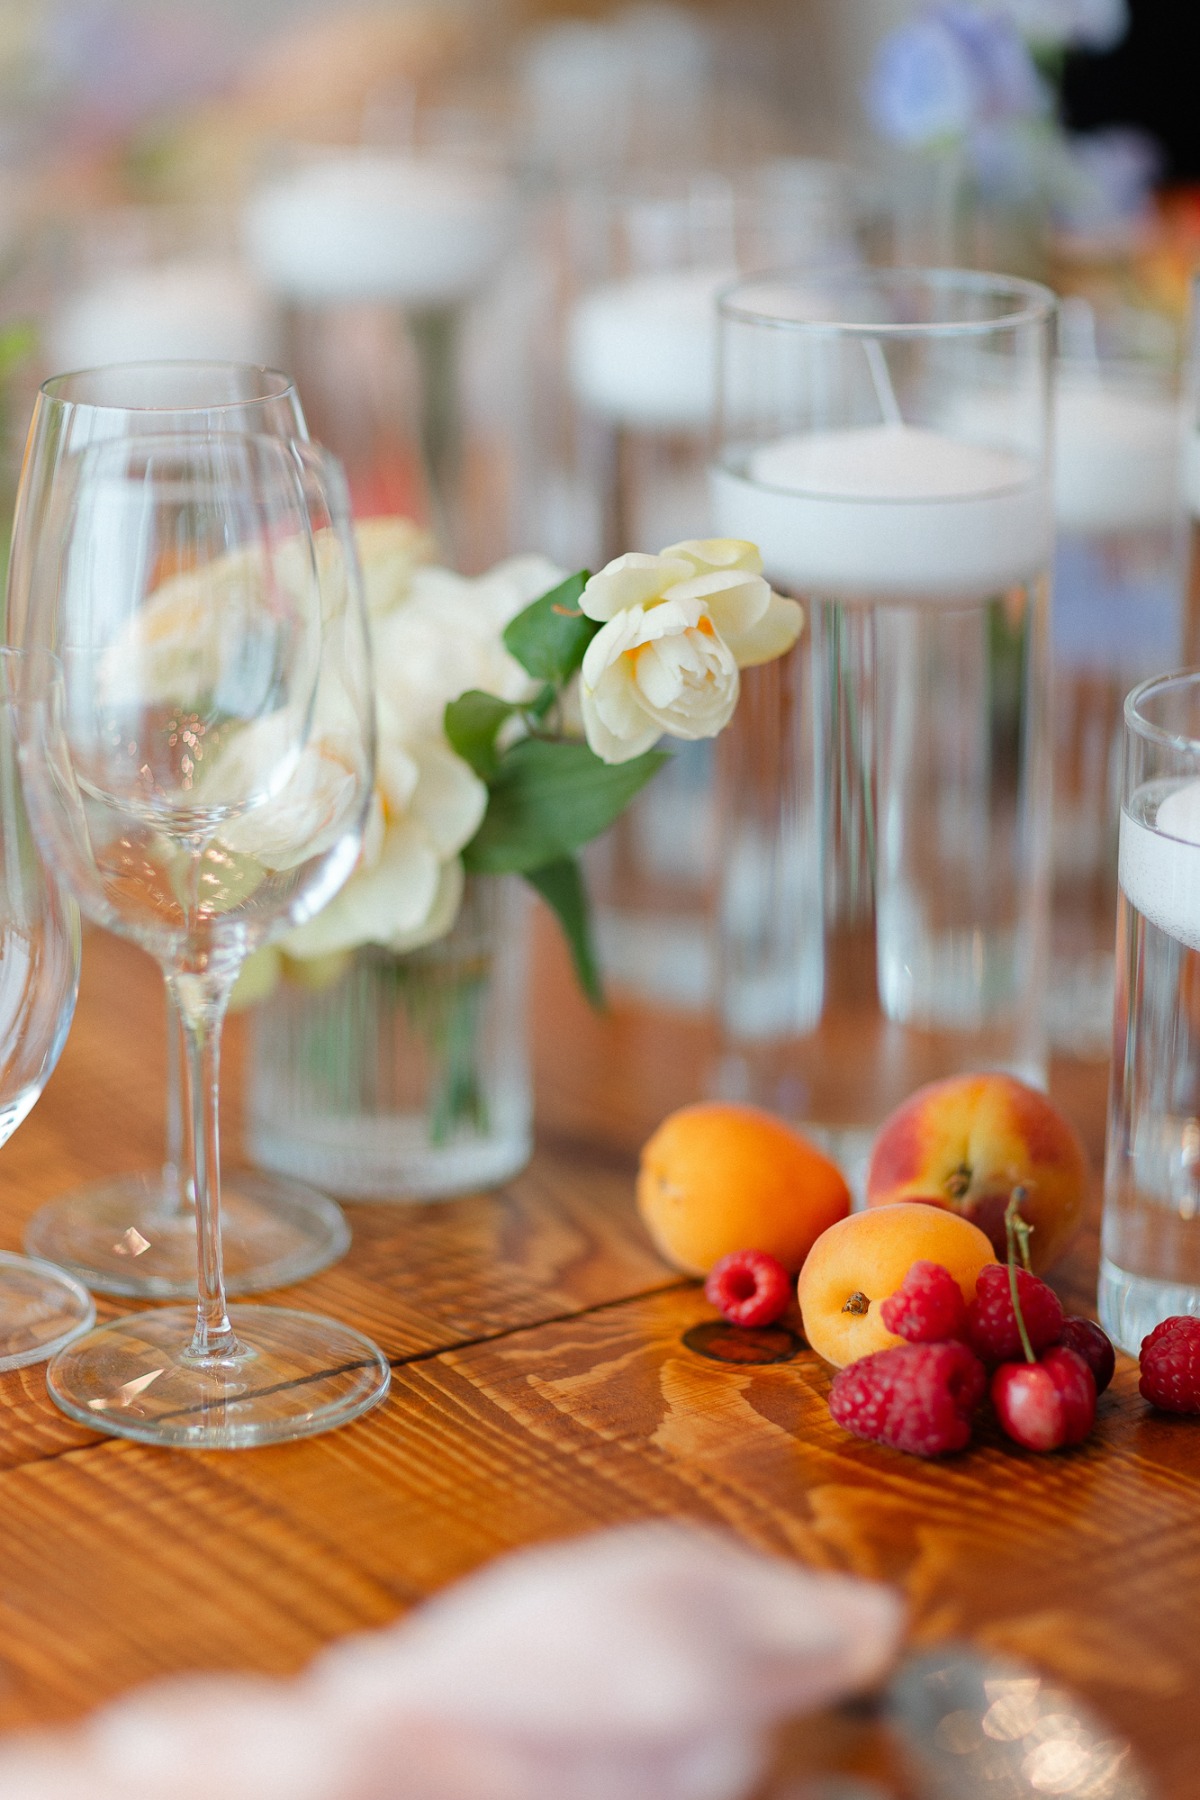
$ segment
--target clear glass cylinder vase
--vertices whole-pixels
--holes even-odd
[[[518,1172],[531,1151],[532,1101],[527,1019],[528,923],[525,892],[516,877],[470,878],[458,919],[445,938],[403,955],[372,944],[357,949],[336,979],[320,987],[285,979],[252,1015],[248,1072],[247,1141],[251,1156],[263,1167],[313,1181],[340,1197],[400,1201],[437,1199],[498,1184]]]

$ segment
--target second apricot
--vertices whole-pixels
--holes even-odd
[[[902,1341],[883,1326],[878,1305],[900,1287],[913,1263],[922,1259],[939,1263],[957,1279],[966,1302],[972,1300],[979,1271],[997,1258],[986,1234],[956,1214],[916,1202],[891,1204],[851,1215],[830,1226],[815,1242],[800,1273],[798,1291],[805,1335],[812,1348],[837,1368]]]

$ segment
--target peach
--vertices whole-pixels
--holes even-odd
[[[776,1257],[790,1273],[798,1270],[819,1234],[850,1210],[850,1193],[838,1168],[801,1135],[769,1113],[748,1105],[700,1103],[679,1109],[664,1120],[643,1148],[637,1183],[637,1202],[641,1216],[661,1256],[690,1275],[706,1275],[719,1259],[735,1250],[758,1250]]]
[[[998,1261],[1008,1260],[1003,1214],[1015,1185],[1026,1189],[1021,1212],[1033,1229],[1029,1252],[1036,1273],[1051,1267],[1075,1236],[1083,1215],[1088,1177],[1086,1156],[1074,1129],[1044,1094],[1007,1075],[994,1073],[955,1077],[920,1088],[885,1121],[876,1138],[867,1178],[867,1207],[917,1199],[950,1210],[979,1226],[990,1238]]]
[[[853,1214],[829,1227],[815,1243],[803,1266],[797,1286],[806,1340],[823,1358],[838,1368],[874,1352],[894,1346],[903,1341],[886,1329],[879,1315],[879,1305],[900,1287],[913,1263],[923,1259],[941,1264],[957,1280],[967,1304],[973,1299],[979,1270],[995,1260],[992,1246],[984,1232],[952,1212],[916,1203],[901,1203]]]

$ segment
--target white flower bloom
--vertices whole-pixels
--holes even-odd
[[[561,570],[537,555],[511,558],[475,580],[417,560],[401,573],[406,544],[395,520],[357,527],[365,573],[391,558],[391,599],[375,606],[372,624],[379,737],[376,780],[385,828],[341,893],[316,917],[281,940],[289,959],[314,959],[370,941],[401,952],[434,940],[451,928],[464,887],[461,852],[478,829],[486,809],[487,788],[445,741],[442,728],[446,704],[473,687],[513,700],[531,698],[538,686],[504,648],[501,633],[512,616],[564,578]]]
[[[761,555],[755,545],[738,539],[688,540],[668,547],[657,556],[630,554],[611,562],[587,583],[581,601],[582,610],[593,619],[610,620],[636,605],[648,609],[670,601],[702,601],[713,624],[739,667],[753,666],[784,654],[797,639],[803,622],[802,610],[795,602],[773,594],[761,571]]]
[[[732,570],[746,570],[753,574],[762,574],[762,558],[758,547],[749,541],[724,538],[712,538],[700,540],[687,540],[667,547],[660,553],[665,559],[686,561],[694,574],[704,574]]]
[[[459,857],[443,860],[426,832],[415,818],[407,817],[386,827],[380,852],[372,867],[359,869],[324,909],[280,940],[280,947],[287,957],[299,960],[325,957],[372,942],[396,950],[408,950],[437,936],[452,923],[461,894],[462,866]]]
[[[711,608],[716,623],[742,669],[774,660],[788,651],[799,637],[803,622],[803,610],[797,602],[768,590],[767,608],[739,625],[729,616],[730,599],[726,599],[724,618],[716,605]],[[667,548],[662,555],[690,561],[699,575],[746,571],[750,576],[761,574],[762,558],[756,544],[730,539],[690,540]]]
[[[382,616],[408,599],[416,568],[431,562],[435,547],[432,536],[409,519],[397,516],[372,518],[356,523],[355,532],[368,612],[374,618]]]
[[[331,848],[351,827],[362,802],[365,771],[361,763],[361,746],[334,735],[310,738],[299,753],[289,779],[281,790],[223,823],[219,835],[223,846],[273,872],[291,869]],[[227,755],[218,758],[201,790],[207,800],[219,795],[227,781],[239,793],[252,778],[255,761],[262,763],[264,745],[269,743],[277,715],[249,723],[229,745]]]
[[[603,623],[629,607],[649,604],[658,599],[674,584],[687,579],[696,573],[696,567],[691,561],[665,554],[657,556],[640,553],[628,553],[611,561],[585,584],[580,603],[584,615]]]
[[[739,687],[737,661],[715,627],[703,598],[687,596],[661,599],[657,605],[625,607],[604,625],[589,646],[583,661],[580,697],[587,740],[594,753],[609,764],[627,761],[650,749],[664,731],[686,740],[715,736],[729,721],[737,701]]]
[[[461,898],[463,875],[460,853],[476,832],[486,810],[487,790],[475,773],[438,738],[382,746],[378,770],[379,815],[383,821],[383,832],[372,840],[370,832],[359,867],[338,895],[315,917],[280,940],[286,956],[296,959],[320,958],[365,943],[376,943],[401,952],[441,936],[453,922]]]
[[[802,607],[795,600],[770,592],[767,610],[755,623],[729,642],[740,669],[758,666],[786,654],[796,642],[803,628],[804,616]]]
[[[446,704],[473,687],[512,701],[531,699],[539,686],[503,646],[502,630],[519,611],[563,579],[563,572],[543,558],[527,556],[510,559],[473,581],[436,566],[418,568],[414,573],[407,602],[374,622],[373,632],[377,702],[381,737],[402,740],[414,733],[425,736],[441,731]]]

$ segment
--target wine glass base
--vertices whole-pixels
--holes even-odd
[[[95,1306],[88,1291],[69,1275],[45,1262],[7,1252],[0,1252],[0,1371],[15,1369],[47,1360],[95,1323]]]
[[[170,1169],[118,1177],[82,1188],[45,1205],[30,1220],[24,1239],[28,1253],[59,1265],[97,1292],[154,1300],[194,1298],[196,1290],[197,1245],[194,1210],[179,1207],[176,1180]],[[222,1174],[221,1224],[226,1291],[235,1295],[290,1285],[311,1276],[340,1258],[349,1246],[350,1230],[337,1203],[305,1184],[243,1169]]]
[[[246,1448],[311,1436],[345,1425],[385,1399],[390,1383],[390,1367],[380,1350],[362,1334],[327,1317],[279,1308],[249,1305],[229,1309],[237,1347],[219,1359],[196,1359],[189,1352],[195,1325],[195,1306],[160,1308],[125,1316],[86,1333],[57,1354],[46,1373],[51,1398],[69,1416],[95,1430],[153,1445],[204,1450]]]

